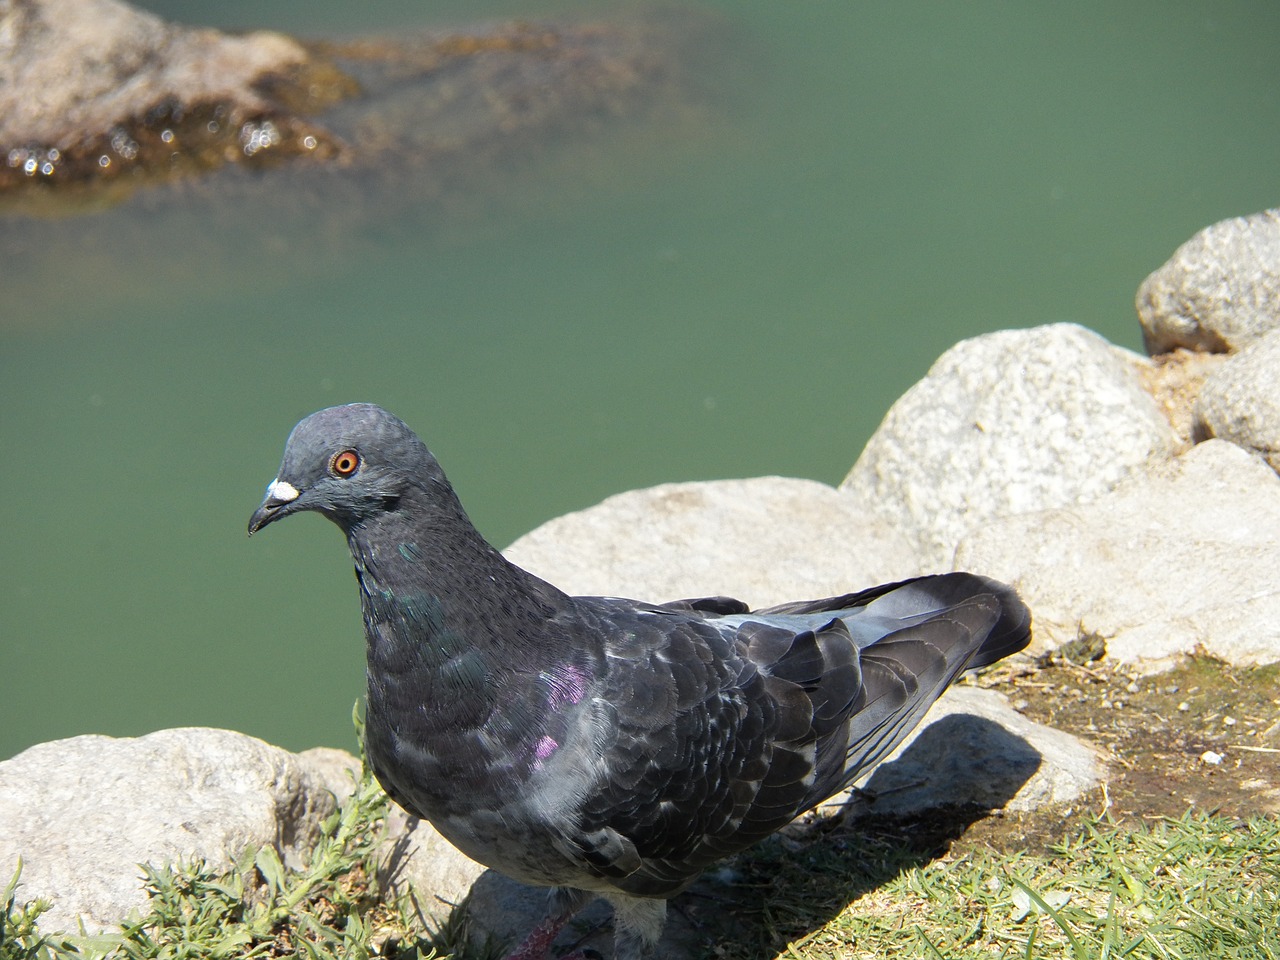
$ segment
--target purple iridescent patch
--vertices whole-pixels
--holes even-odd
[[[556,667],[553,671],[542,674],[549,687],[548,706],[553,710],[568,704],[577,704],[584,698],[586,690],[586,677],[579,669],[571,665],[566,664]]]

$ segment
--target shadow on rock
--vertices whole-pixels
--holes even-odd
[[[905,816],[958,804],[999,810],[1009,803],[1040,769],[1045,759],[1032,744],[992,720],[965,713],[952,713],[928,725],[894,761],[878,767],[861,791],[855,792],[850,811],[850,816]]]

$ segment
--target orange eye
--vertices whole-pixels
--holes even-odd
[[[357,452],[353,450],[345,450],[334,455],[331,459],[329,465],[330,472],[335,476],[343,478],[349,477],[354,474],[360,465],[360,458]]]

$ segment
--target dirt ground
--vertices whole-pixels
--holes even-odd
[[[1233,667],[1209,657],[1194,657],[1170,672],[1152,675],[1096,655],[1102,651],[1083,643],[1033,664],[1002,666],[982,677],[980,685],[1001,690],[1026,717],[1080,737],[1104,751],[1109,773],[1104,788],[1082,799],[1075,807],[1020,813],[1003,813],[981,818],[943,812],[911,823],[909,833],[944,844],[964,833],[967,842],[981,842],[1002,850],[1030,850],[1059,841],[1083,811],[1107,815],[1118,823],[1180,816],[1192,808],[1237,817],[1280,813],[1280,664],[1251,668]]]
[[[1280,664],[1251,669],[1231,667],[1209,657],[1194,657],[1170,672],[1148,676],[1102,657],[1101,644],[1080,643],[1048,660],[998,667],[979,678],[980,685],[1000,690],[1027,717],[1085,739],[1103,751],[1110,771],[1105,785],[1068,806],[1052,806],[1028,812],[992,812],[972,807],[932,810],[913,817],[812,818],[778,842],[766,842],[736,860],[732,911],[722,909],[726,888],[701,884],[676,901],[676,911],[700,930],[693,941],[717,944],[714,956],[753,960],[775,956],[794,937],[817,928],[855,899],[873,891],[901,869],[985,847],[1003,854],[1050,855],[1054,846],[1079,833],[1081,819],[1103,814],[1123,828],[1163,817],[1180,817],[1191,809],[1233,817],[1280,813]]]

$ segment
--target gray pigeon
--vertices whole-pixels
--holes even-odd
[[[789,603],[756,611],[733,599],[716,597],[657,604],[610,597],[573,597],[508,562],[475,530],[434,456],[403,422],[373,404],[353,404],[321,410],[298,423],[287,440],[281,468],[249,523],[250,535],[278,519],[309,509],[330,518],[347,536],[357,578],[367,641],[366,752],[374,772],[388,794],[411,814],[428,820],[464,854],[521,882],[552,887],[549,914],[510,958],[542,959],[562,926],[595,895],[613,904],[617,960],[654,958],[668,901],[707,867],[769,835],[857,779],[892,751],[960,672],[993,663],[1028,644],[1030,614],[1010,587],[966,572],[918,578],[829,599]]]

